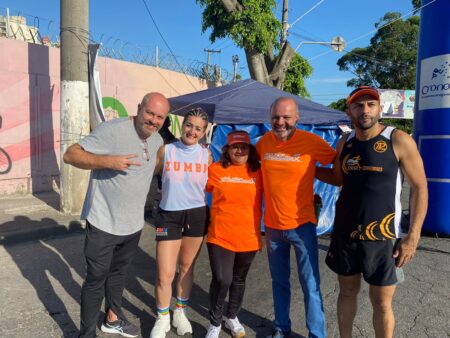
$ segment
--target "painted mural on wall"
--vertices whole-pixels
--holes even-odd
[[[0,145],[0,175],[6,174],[11,170],[12,164],[11,158],[5,149],[3,149]],[[0,131],[2,127],[2,118],[0,115]]]
[[[102,97],[102,105],[105,117],[107,121],[114,118],[132,116],[128,112],[123,104],[119,100],[112,97]],[[179,137],[181,134],[181,127],[182,117],[170,114],[167,116],[170,120],[170,130],[175,137]]]
[[[23,193],[34,193],[59,189],[60,142],[60,60],[59,49],[0,37],[0,195]],[[206,89],[206,84],[195,78],[187,80],[184,74],[137,64],[99,57],[98,62],[103,97],[102,104],[109,119],[135,115],[137,110],[137,106],[146,92],[159,91],[168,97],[180,95],[199,90]],[[181,129],[181,120],[176,116],[171,116],[171,130],[177,137]],[[80,135],[71,135],[69,142],[76,142]]]

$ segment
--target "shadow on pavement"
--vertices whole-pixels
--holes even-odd
[[[81,285],[85,275],[85,265],[83,252],[84,232],[80,222],[71,222],[69,228],[46,216],[40,220],[33,220],[26,216],[20,215],[0,226],[0,245],[3,245],[22,275],[33,287],[40,302],[48,314],[59,327],[65,337],[76,337],[78,333],[78,314],[70,313],[75,308],[79,307],[80,301]],[[154,243],[149,243],[149,237],[153,242],[153,231],[144,231],[141,241],[132,264],[129,269],[123,301],[123,309],[140,320],[142,336],[148,337],[155,321],[156,316],[155,312],[156,306],[154,295],[154,285],[156,278],[156,262],[154,256]],[[193,337],[202,337],[206,335],[209,303],[209,296],[208,292],[210,279],[201,280],[202,276],[206,276],[209,271],[209,265],[203,256],[202,261],[196,268],[196,279],[192,289],[188,310],[192,312],[191,321],[194,333]],[[256,337],[266,337],[271,331],[271,321],[248,310],[244,301],[239,317],[242,323],[255,330]],[[99,314],[99,321],[103,320],[103,314]],[[293,334],[297,338],[303,336]]]
[[[59,236],[73,234],[79,234],[83,231],[79,222],[72,222],[68,228],[49,218],[44,218],[40,221],[34,221],[25,216],[16,216],[13,221],[2,224],[2,231],[19,225],[29,229],[36,229],[30,232],[21,232],[14,234],[1,236],[0,243],[10,255],[22,274],[34,288],[39,299],[48,313],[59,326],[65,336],[74,336],[78,331],[77,325],[73,322],[63,301],[52,286],[51,279],[57,280],[64,290],[74,301],[79,303],[80,285],[74,280],[71,269],[75,270],[80,276],[83,267],[77,256],[67,250],[64,246],[58,247],[58,241],[51,240],[53,236]],[[17,244],[21,241],[30,241],[35,240],[31,250],[27,252],[23,250],[23,246]]]

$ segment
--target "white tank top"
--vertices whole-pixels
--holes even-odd
[[[160,208],[167,211],[183,210],[205,206],[205,188],[207,180],[208,170],[208,150],[198,144],[191,146],[186,146],[180,141],[174,143],[165,145],[165,149],[164,166],[162,176],[162,198],[160,204]]]

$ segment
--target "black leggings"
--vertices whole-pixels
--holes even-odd
[[[217,326],[221,325],[224,305],[227,294],[229,290],[229,299],[226,318],[235,318],[241,307],[245,289],[245,283],[246,277],[252,262],[256,254],[256,251],[244,252],[237,252],[231,251],[211,243],[207,243],[207,245],[212,273],[212,279],[209,292],[210,300],[210,321],[212,325]]]

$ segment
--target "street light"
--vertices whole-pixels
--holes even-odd
[[[237,65],[239,61],[239,59],[238,55],[233,55],[232,57],[233,67],[234,65],[233,78],[233,82],[236,82],[237,72]]]
[[[346,43],[343,37],[337,36],[332,39],[332,40],[328,42],[316,41],[301,41],[295,49],[296,52],[303,44],[315,44],[326,45],[330,45],[333,50],[337,52],[340,52],[344,50],[346,46]]]

